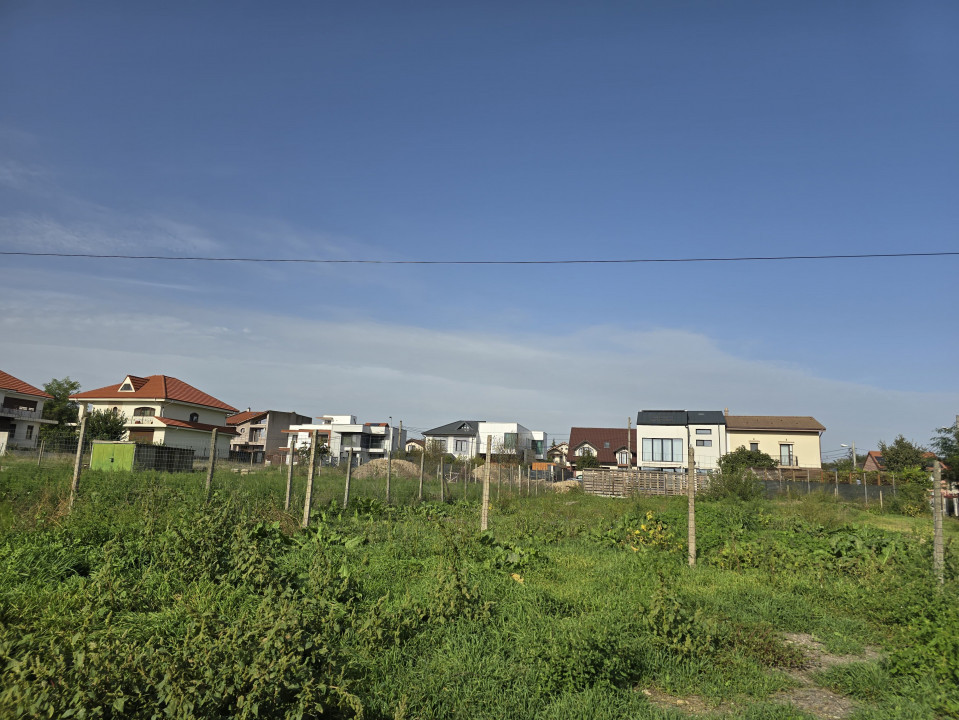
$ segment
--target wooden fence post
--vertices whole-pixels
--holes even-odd
[[[445,503],[445,483],[442,474],[442,463],[440,459],[437,465],[437,471],[436,476],[439,484],[440,490],[440,501]]]
[[[215,470],[216,458],[216,446],[218,431],[215,427],[211,433],[210,458],[210,464],[208,470],[205,487],[206,497],[208,501],[211,494],[213,478]]]
[[[72,510],[79,488],[79,482],[81,474],[83,449],[83,445],[85,437],[86,416],[84,416],[80,423],[78,440],[76,452],[74,468],[69,499],[68,512]]]
[[[691,444],[688,448],[688,548],[688,562],[690,567],[695,566],[696,560],[696,536],[695,513],[695,483],[696,479],[695,474],[694,447]]]
[[[304,503],[303,515],[301,524],[303,528],[307,528],[310,520],[314,475],[316,451],[318,439],[318,432],[315,428],[311,433],[311,447]]]
[[[940,586],[944,584],[944,557],[942,511],[941,474],[941,467],[938,459],[934,461],[933,490],[933,507],[934,529],[933,562],[935,575]]]
[[[482,533],[488,530],[488,514],[490,498],[491,437],[489,434],[487,440],[487,458],[486,469],[483,486],[480,529]]]
[[[44,450],[45,439],[41,439],[39,447],[38,456],[37,466],[40,467]]]
[[[290,508],[292,489],[292,483],[294,471],[295,449],[296,442],[294,438],[293,446],[290,449],[288,460],[289,461],[289,465],[287,473],[285,498],[284,503],[284,511],[288,512]]]
[[[425,447],[426,444],[424,440],[424,447],[421,456],[420,468],[419,475],[418,498],[421,503],[423,500],[424,468],[426,450]]]
[[[351,447],[348,452],[348,463],[345,482],[344,497],[342,507],[345,510],[348,506],[350,492],[351,476],[353,461],[353,448]]]

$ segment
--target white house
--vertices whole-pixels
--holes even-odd
[[[0,371],[0,453],[8,446],[32,448],[36,446],[40,426],[44,424],[58,424],[53,420],[43,420],[42,415],[44,402],[53,398],[49,394],[5,372]]]
[[[371,460],[387,457],[392,452],[405,446],[406,431],[400,432],[398,428],[387,423],[369,423],[359,424],[355,415],[331,415],[316,417],[317,423],[292,425],[285,431],[289,436],[288,448],[295,450],[309,447],[313,430],[317,431],[318,443],[329,448],[329,458],[338,463],[347,459],[349,450],[353,450],[355,464],[363,464]]]
[[[727,452],[726,429],[726,420],[723,411],[648,410],[639,412],[637,416],[636,436],[637,463],[642,470],[680,472],[687,466],[689,446],[694,447],[694,459],[697,470],[704,471],[718,469],[718,459]]]
[[[104,410],[114,412],[125,417],[125,440],[147,444],[159,444],[192,449],[202,456],[208,453],[213,429],[218,429],[217,454],[221,457],[228,456],[231,439],[237,432],[227,425],[226,418],[236,413],[237,409],[174,377],[159,375],[144,377],[127,375],[121,383],[75,394],[70,398],[79,402],[81,417],[89,410]]]
[[[547,434],[543,431],[532,431],[516,422],[493,422],[474,420],[459,420],[427,431],[423,433],[427,441],[439,443],[442,451],[462,458],[486,456],[488,438],[493,454],[518,454],[526,461],[544,460],[546,455]]]

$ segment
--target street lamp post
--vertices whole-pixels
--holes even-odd
[[[846,448],[851,448],[851,454],[852,468],[854,472],[857,468],[857,461],[856,456],[855,443],[853,442],[850,444],[841,444],[841,447]]]

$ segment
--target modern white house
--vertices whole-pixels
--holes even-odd
[[[71,399],[80,403],[80,418],[91,411],[102,410],[114,412],[125,417],[125,432],[123,440],[144,444],[157,444],[192,449],[199,455],[204,456],[209,452],[212,430],[217,429],[217,456],[228,457],[231,439],[237,432],[227,424],[226,419],[237,412],[236,408],[174,377],[163,375],[140,376],[127,375],[121,383],[71,395]]]
[[[405,447],[406,431],[401,432],[398,428],[387,423],[367,423],[359,424],[355,415],[328,415],[316,417],[314,423],[292,425],[285,432],[289,437],[287,452],[310,447],[312,432],[317,431],[319,445],[325,445],[329,450],[327,457],[336,464],[347,459],[352,448],[355,465],[363,464],[372,460],[387,457],[390,453]]]
[[[636,436],[637,463],[642,470],[673,472],[681,472],[686,468],[688,460],[688,447],[694,447],[694,460],[697,471],[708,471],[718,469],[718,459],[727,452],[725,413],[721,411],[645,410],[637,413]]]
[[[0,453],[12,446],[28,448],[36,447],[40,427],[45,424],[57,425],[55,420],[44,420],[42,416],[44,402],[53,398],[49,394],[5,372],[0,371]]]
[[[546,455],[547,435],[544,431],[533,431],[516,422],[492,422],[477,420],[460,420],[423,432],[426,442],[438,443],[442,452],[448,453],[460,458],[485,457],[487,453],[487,442],[489,441],[493,455],[512,454],[521,456],[524,462],[531,462],[535,460],[544,460]]]

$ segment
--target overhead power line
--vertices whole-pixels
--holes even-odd
[[[931,257],[959,256],[959,251],[836,254],[812,255],[658,258],[534,260],[416,260],[284,258],[226,257],[111,254],[13,251],[0,251],[2,256],[143,260],[206,262],[231,262],[254,263],[391,265],[565,265],[620,264],[691,263],[786,261],[885,258]]]

